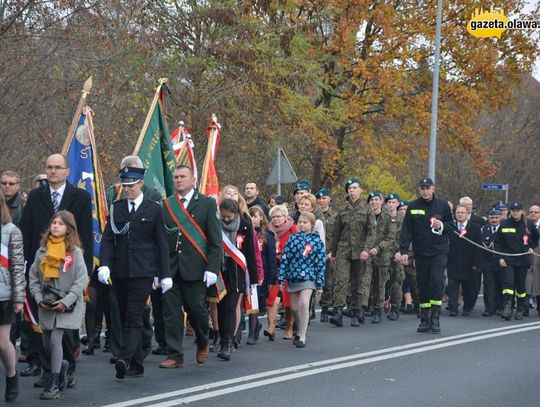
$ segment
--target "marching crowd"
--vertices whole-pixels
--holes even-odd
[[[351,327],[358,327],[369,319],[372,324],[398,320],[401,313],[416,313],[420,320],[417,333],[440,333],[443,300],[450,317],[456,317],[461,303],[463,317],[471,314],[483,285],[484,315],[521,320],[535,302],[540,306],[540,261],[537,250],[539,238],[540,206],[532,205],[526,214],[521,203],[496,203],[485,218],[474,213],[472,199],[464,196],[455,206],[435,194],[435,184],[429,177],[418,181],[418,198],[406,203],[395,193],[369,192],[364,199],[361,179],[350,178],[335,196],[346,194],[345,204],[335,205],[330,190],[322,189],[312,195],[309,181],[296,182],[293,202],[273,194],[266,204],[260,197],[256,182],[247,182],[243,195],[233,184],[223,187],[219,203],[197,191],[192,170],[180,164],[173,173],[175,194],[165,198],[144,184],[145,169],[138,156],[127,156],[120,162],[119,183],[107,188],[109,215],[97,253],[94,244],[92,205],[89,193],[68,183],[69,163],[63,155],[53,154],[46,160],[45,173],[35,177],[33,190],[23,195],[19,175],[12,171],[2,173],[0,200],[1,229],[0,286],[0,357],[5,369],[5,399],[12,402],[18,397],[19,376],[41,376],[32,385],[42,389],[40,399],[58,399],[61,391],[77,385],[76,364],[81,342],[88,346],[81,352],[91,356],[104,338],[103,350],[111,353],[117,379],[144,376],[144,357],[150,353],[165,356],[159,367],[166,369],[181,368],[184,362],[183,336],[195,335],[197,364],[205,364],[211,351],[226,362],[242,342],[242,330],[248,331],[246,345],[255,345],[262,335],[274,342],[277,328],[283,329],[283,338],[300,348],[307,346],[308,324],[315,316],[316,302],[321,306],[320,321],[341,329],[348,317]],[[20,361],[28,365],[18,372],[16,345],[19,340]],[[79,329],[84,319],[86,337],[79,339]],[[260,314],[267,314],[266,327],[259,320]],[[152,350],[152,337],[158,345]]]

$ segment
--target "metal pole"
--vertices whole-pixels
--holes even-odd
[[[438,100],[439,65],[440,55],[441,30],[442,10],[442,0],[437,0],[437,7],[436,32],[435,44],[434,65],[433,79],[432,102],[431,125],[429,149],[429,164],[428,173],[430,178],[435,182],[436,145],[437,116]]]
[[[277,153],[277,164],[278,168],[277,169],[278,173],[277,174],[277,193],[280,197],[281,193],[281,148],[282,147],[278,146]]]
[[[509,184],[506,184],[505,193],[505,203],[506,203],[510,202],[508,201],[509,193]]]

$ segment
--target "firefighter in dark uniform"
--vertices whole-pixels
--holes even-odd
[[[499,256],[491,252],[485,250],[481,250],[480,261],[480,268],[483,275],[484,289],[483,294],[485,310],[481,315],[487,317],[493,315],[502,310],[503,301],[502,298],[502,280],[504,269],[499,266]],[[488,223],[482,227],[481,234],[482,245],[487,249],[494,250],[494,245],[495,237],[500,226],[500,222],[501,212],[494,209],[488,213]]]
[[[510,217],[502,222],[497,232],[494,245],[496,251],[509,254],[530,253],[522,256],[505,256],[499,255],[499,265],[504,268],[503,277],[503,287],[502,292],[504,300],[502,317],[506,320],[511,320],[512,316],[512,303],[514,295],[517,297],[517,308],[515,316],[516,321],[522,319],[526,297],[526,278],[528,270],[532,263],[533,249],[538,248],[539,237],[539,233],[533,222],[526,219],[523,212],[522,203],[516,202],[510,206]]]
[[[125,166],[120,175],[126,198],[118,200],[111,206],[109,218],[103,236],[101,244],[100,262],[101,266],[98,270],[98,278],[101,283],[108,284],[111,279],[120,313],[122,332],[122,347],[115,365],[117,378],[122,379],[126,376],[140,376],[144,373],[142,336],[143,324],[143,313],[154,283],[160,283],[164,293],[173,286],[170,275],[169,256],[162,209],[160,205],[146,198],[141,191],[145,169]],[[157,277],[158,281],[153,280]]]
[[[431,178],[424,178],[419,181],[419,198],[410,202],[407,209],[400,234],[400,251],[403,264],[407,266],[409,249],[411,242],[414,252],[421,313],[421,322],[416,332],[424,332],[441,333],[439,319],[443,293],[445,268],[447,263],[447,257],[449,249],[449,241],[448,234],[453,228],[453,220],[451,210],[448,201],[435,197],[435,186]]]

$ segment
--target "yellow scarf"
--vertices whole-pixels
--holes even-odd
[[[57,238],[58,237],[49,236],[46,247],[46,252],[40,264],[40,268],[43,275],[44,280],[47,281],[54,278],[58,278],[59,276],[60,267],[66,255],[66,245],[63,237]]]

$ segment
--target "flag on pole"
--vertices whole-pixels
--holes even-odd
[[[207,130],[208,144],[207,151],[203,167],[201,178],[200,187],[199,189],[203,194],[214,197],[218,201],[220,191],[219,190],[219,182],[215,166],[215,160],[220,140],[220,133],[221,125],[217,122],[217,118],[214,114]]]
[[[145,185],[155,189],[164,197],[174,194],[173,173],[176,167],[175,157],[163,111],[164,101],[166,88],[165,85],[166,79],[161,79],[148,113],[136,146],[133,155],[138,155],[141,159],[146,170],[144,178]]]
[[[99,162],[95,140],[92,117],[93,111],[86,105],[80,115],[79,121],[75,131],[71,138],[66,155],[70,168],[70,172],[68,176],[68,181],[73,185],[79,188],[86,190],[90,195],[92,203],[93,243],[94,267],[99,266],[99,260],[101,236],[106,224],[107,210],[103,177]]]
[[[179,127],[170,134],[171,141],[176,157],[176,163],[179,165],[185,165],[191,168],[196,182],[198,179],[198,171],[194,151],[194,144],[188,129],[184,126],[184,122],[180,121],[179,123]]]

